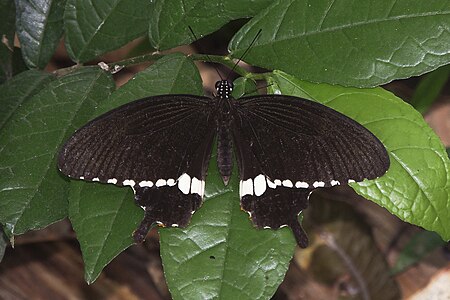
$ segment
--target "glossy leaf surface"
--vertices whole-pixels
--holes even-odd
[[[63,21],[64,9],[66,0],[16,0],[16,25],[17,35],[20,41],[22,53],[25,62],[29,68],[44,68],[47,64],[52,56],[58,44],[63,32]]]
[[[365,89],[347,88],[322,84],[314,84],[302,81],[284,73],[276,71],[272,79],[276,85],[270,87],[283,93],[315,100],[347,115],[366,127],[380,139],[385,146],[390,156],[391,165],[387,173],[378,179],[351,184],[352,188],[360,195],[375,202],[403,220],[423,227],[428,230],[436,231],[446,240],[450,239],[450,208],[449,195],[450,187],[449,182],[450,174],[448,157],[442,143],[430,127],[426,124],[421,115],[408,104],[381,88],[371,89]]]
[[[30,230],[42,228],[67,216],[68,181],[57,171],[55,159],[60,146],[71,130],[80,123],[80,119],[93,109],[97,104],[95,100],[108,94],[114,85],[111,78],[98,68],[82,68],[48,84],[45,88],[21,105],[0,131],[0,138],[2,142],[0,150],[0,223],[5,225],[5,230],[15,235],[23,233]]]
[[[248,22],[235,36],[229,46],[232,56],[237,58],[242,54],[261,28],[262,33],[244,60],[248,63],[269,69],[280,69],[306,81],[361,87],[372,87],[398,79],[423,74],[450,62],[450,2],[446,0],[427,2],[419,0],[390,0],[384,1],[362,0],[276,0],[272,5]]]

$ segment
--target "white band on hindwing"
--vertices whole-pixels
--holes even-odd
[[[170,178],[168,179],[159,179],[154,182],[149,180],[145,180],[137,182],[131,179],[126,179],[121,182],[121,186],[129,186],[133,188],[137,185],[142,188],[147,187],[157,187],[157,188],[165,186],[173,187],[176,186],[184,195],[191,194],[197,194],[203,198],[204,194],[205,186],[205,181],[190,176],[186,173],[184,173],[177,179]],[[103,183],[116,184],[120,182],[115,178],[110,178],[112,179],[108,179]],[[100,182],[100,178],[96,177],[90,181],[96,182]],[[84,176],[80,176],[79,179],[86,180]]]
[[[335,186],[342,184],[336,180],[331,180],[328,185],[325,181],[316,181],[311,184],[302,181],[298,181],[294,182],[288,179],[280,180],[282,179],[277,179],[273,180],[273,181],[263,174],[259,174],[254,178],[249,178],[245,180],[240,180],[240,198],[246,195],[252,195],[259,196],[263,195],[268,188],[274,189],[280,186],[291,188],[301,188],[305,189],[310,188],[315,188],[329,186]],[[356,181],[349,178],[348,183],[352,183]]]

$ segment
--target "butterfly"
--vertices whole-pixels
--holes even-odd
[[[212,98],[190,95],[168,95],[152,96],[123,105],[104,114],[91,121],[74,133],[63,146],[58,157],[58,169],[71,178],[132,187],[136,204],[144,208],[145,216],[133,235],[135,243],[142,242],[153,224],[171,227],[186,227],[192,215],[202,204],[208,165],[214,141],[217,141],[217,157],[218,169],[225,185],[229,182],[233,167],[233,154],[237,160],[240,182],[239,189],[241,208],[247,212],[256,227],[276,229],[286,226],[291,228],[299,246],[304,247],[308,246],[308,239],[298,220],[298,215],[307,208],[309,196],[314,189],[346,184],[379,177],[385,174],[390,164],[388,153],[381,142],[368,130],[357,122],[334,110],[316,102],[296,97],[283,95],[261,95],[244,97],[236,100],[231,95],[233,84],[227,80],[221,80],[216,83],[216,96]]]

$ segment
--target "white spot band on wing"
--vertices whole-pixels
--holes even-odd
[[[308,188],[309,186],[309,184],[305,182],[299,181],[297,181],[295,185],[296,188]]]
[[[136,181],[127,179],[125,180],[124,180],[122,184],[125,186],[129,186],[134,187],[135,183],[135,182]]]
[[[318,187],[324,187],[325,185],[325,183],[321,181],[317,181],[313,183],[313,187],[317,188]]]
[[[287,179],[285,180],[283,180],[282,185],[286,187],[292,188],[293,186],[293,184],[291,180]]]
[[[268,178],[267,179],[267,184],[269,187],[270,188],[275,189],[277,185]]]
[[[191,186],[191,179],[189,175],[185,173],[178,178],[178,189],[184,194],[189,194]]]
[[[116,178],[111,178],[113,179],[109,179],[108,178],[107,183],[113,184],[116,184],[118,182]]]
[[[165,186],[167,182],[166,181],[165,179],[158,179],[155,184],[156,187],[160,187]]]
[[[203,197],[204,193],[204,185],[205,185],[204,181],[201,181],[195,177],[193,178],[192,179],[191,188],[190,193],[193,194],[195,193]]]
[[[153,186],[153,182],[151,181],[141,181],[140,183],[139,181],[139,186],[142,187],[151,187]]]
[[[265,192],[267,187],[266,182],[266,178],[263,174],[259,174],[259,175],[255,177],[254,182],[254,190],[255,196],[260,196]]]
[[[246,195],[253,195],[253,182],[252,178],[248,178],[247,180],[241,180],[240,183],[240,198],[241,198]]]
[[[281,179],[276,179],[272,181],[266,176],[263,174],[259,174],[254,178],[249,178],[246,180],[241,180],[239,189],[240,193],[240,198],[246,195],[254,195],[259,197],[265,193],[268,187],[272,189],[276,189],[277,187],[281,186],[289,188],[304,188],[302,189],[310,188],[314,188],[325,187],[326,183],[323,181],[316,181],[310,185],[309,183],[302,181],[296,181],[295,184],[289,179],[279,180]],[[331,186],[340,185],[341,183],[336,180],[331,180],[329,183]],[[349,183],[354,182],[353,180],[349,180]]]
[[[340,182],[336,180],[333,180],[329,183],[333,186],[340,185]]]

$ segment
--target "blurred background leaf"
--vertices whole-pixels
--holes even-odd
[[[424,114],[437,99],[448,80],[450,73],[450,65],[446,65],[435,70],[423,76],[414,92],[413,96],[410,102],[413,107],[418,111]]]
[[[394,274],[405,270],[412,265],[418,262],[433,251],[444,246],[446,243],[437,233],[433,232],[425,231],[421,231],[413,236],[402,250],[399,255],[395,264],[391,271]]]
[[[391,276],[390,269],[385,259],[374,242],[369,225],[364,222],[364,218],[353,210],[351,205],[333,199],[333,194],[328,191],[318,191],[312,194],[310,201],[310,206],[305,212],[304,225],[311,239],[311,248],[304,253],[300,252],[296,257],[297,262],[310,271],[316,280],[328,286],[334,286],[338,299],[400,299],[400,291],[398,286]]]

